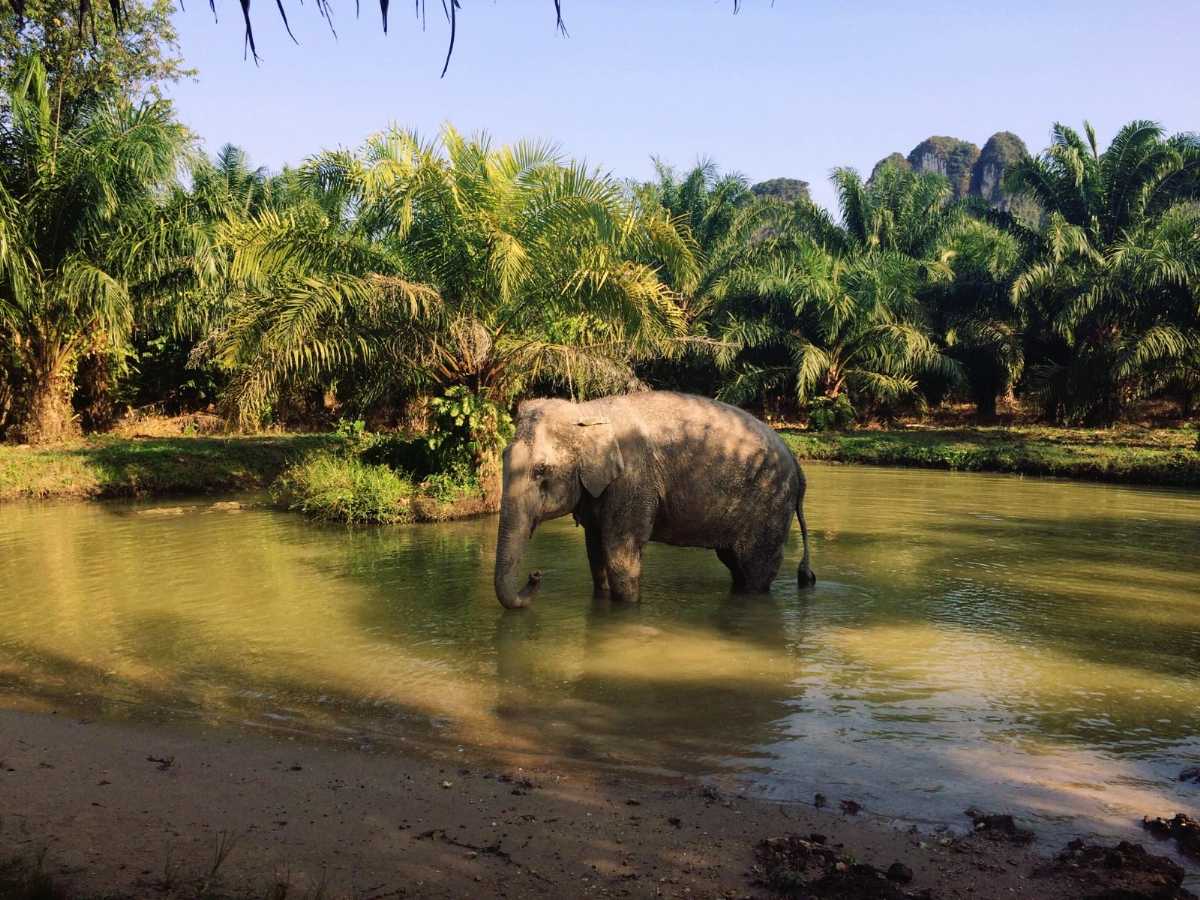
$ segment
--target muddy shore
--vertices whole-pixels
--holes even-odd
[[[357,747],[256,736],[223,730],[191,730],[89,721],[68,715],[0,710],[0,860],[34,860],[73,896],[183,897],[204,896],[445,897],[770,897],[783,884],[771,865],[784,853],[800,855],[836,876],[866,872],[879,892],[819,896],[929,896],[939,898],[1073,898],[1096,895],[1116,878],[1133,878],[1114,866],[1047,863],[1059,847],[1043,847],[982,829],[962,839],[899,831],[848,810],[832,795],[827,807],[775,803],[722,794],[689,781],[581,774],[573,770],[496,768],[462,748],[418,756],[365,752]],[[1161,876],[1153,876],[1146,896],[1181,897]]]

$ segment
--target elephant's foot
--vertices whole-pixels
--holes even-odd
[[[607,593],[611,600],[615,602],[626,603],[640,603],[640,579],[628,579],[623,582],[619,582],[611,586]]]
[[[606,569],[599,570],[593,570],[592,574],[593,582],[593,592],[596,597],[607,596],[610,592],[610,587]]]

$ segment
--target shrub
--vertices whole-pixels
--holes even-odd
[[[447,389],[444,395],[431,401],[433,416],[431,433],[426,439],[430,449],[438,455],[442,469],[449,470],[456,464],[478,465],[504,447],[514,433],[513,421],[508,412],[495,403],[460,386]]]
[[[384,465],[405,473],[415,482],[420,482],[443,469],[438,454],[425,438],[405,438],[389,435],[378,435],[359,455],[362,461],[374,465]]]
[[[421,494],[443,503],[454,501],[468,494],[474,494],[480,492],[480,484],[477,472],[470,466],[461,464],[453,466],[449,471],[431,473],[420,483]]]
[[[810,430],[817,431],[843,430],[854,422],[856,414],[846,394],[841,394],[834,398],[820,396],[813,398],[808,405],[808,425]]]
[[[387,524],[410,521],[412,517],[408,503],[414,491],[412,482],[386,465],[373,465],[356,457],[320,452],[308,456],[286,470],[272,486],[271,492],[274,499],[292,509],[322,520],[349,523],[380,523]]]

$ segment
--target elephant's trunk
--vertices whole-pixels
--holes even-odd
[[[536,594],[540,585],[541,573],[536,571],[531,574],[525,586],[518,591],[516,580],[516,570],[522,559],[534,526],[531,517],[518,506],[514,499],[506,497],[502,505],[496,555],[494,582],[497,598],[506,609],[517,609],[527,607]]]

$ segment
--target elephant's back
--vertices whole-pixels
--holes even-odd
[[[735,406],[706,397],[665,391],[652,391],[627,395],[639,409],[644,426],[658,438],[661,446],[689,449],[707,459],[743,466],[767,467],[791,470],[795,468],[794,458],[787,446],[772,428],[753,415]]]
[[[798,466],[786,445],[774,430],[749,413],[725,403],[701,397],[669,392],[647,392],[628,396],[631,408],[649,437],[659,470],[663,540],[717,547],[749,528],[756,528],[793,515],[800,486]]]

